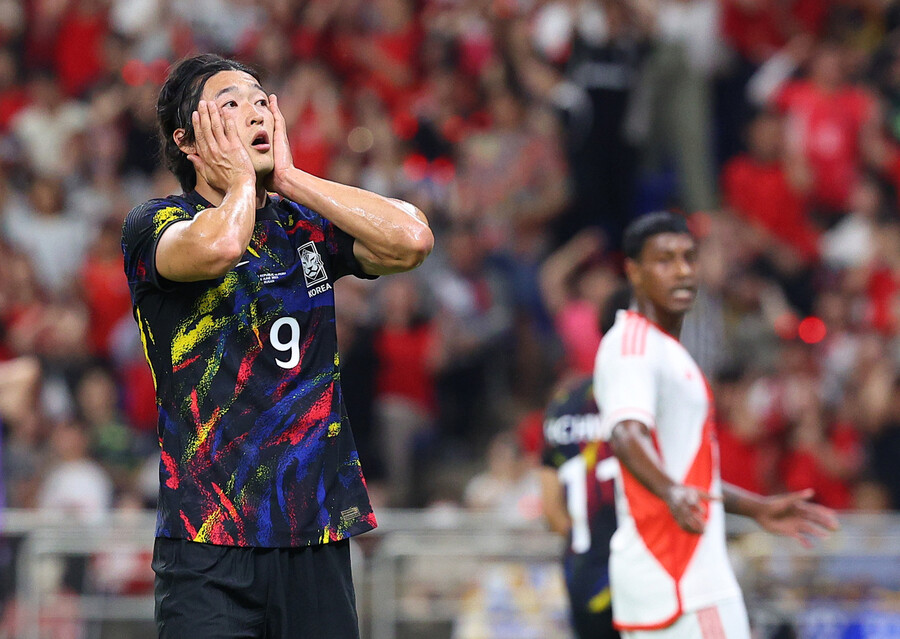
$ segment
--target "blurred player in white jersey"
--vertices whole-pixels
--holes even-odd
[[[767,531],[795,537],[808,545],[810,536],[821,536],[838,527],[834,512],[810,502],[812,490],[763,498],[721,482],[712,395],[703,373],[679,341],[682,322],[696,295],[696,242],[683,217],[667,211],[643,216],[630,225],[623,238],[626,272],[634,293],[631,310],[619,311],[614,325],[601,342],[596,361],[594,387],[604,426],[621,467],[616,486],[618,528],[611,541],[610,578],[614,623],[626,639],[750,639],[750,629],[741,593],[726,554],[724,515],[726,511],[752,517]]]

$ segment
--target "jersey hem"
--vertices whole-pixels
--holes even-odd
[[[673,624],[684,612],[680,588],[680,580],[675,580],[676,611],[671,617],[667,618],[662,621],[645,624],[623,623],[614,618],[613,621],[613,627],[618,630],[627,631],[651,631],[666,628]],[[615,610],[614,602],[613,600],[613,605]]]
[[[333,538],[329,537],[323,542],[322,530],[315,534],[302,536],[298,541],[290,541],[286,543],[252,544],[224,544],[211,541],[201,541],[186,535],[173,535],[164,531],[157,530],[155,534],[156,538],[180,540],[217,546],[240,548],[298,548],[324,545],[340,541],[363,534],[377,528],[377,523],[357,527],[338,537]]]
[[[678,598],[678,606],[676,612],[670,617],[660,622],[645,624],[631,624],[619,622],[618,620],[613,619],[613,626],[616,630],[625,631],[652,631],[667,628],[677,621],[684,613],[682,606],[681,598],[679,593]]]
[[[700,596],[689,598],[688,602],[682,607],[685,613],[695,612],[714,605],[717,605],[722,602],[737,598],[742,599],[743,594],[738,585],[727,590],[724,590],[712,595]]]

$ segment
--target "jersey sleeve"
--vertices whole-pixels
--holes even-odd
[[[353,249],[355,239],[350,235],[319,214],[304,206],[276,195],[277,200],[287,207],[288,214],[287,225],[293,232],[301,228],[325,253],[325,259],[329,261],[329,272],[335,280],[347,275],[352,275],[364,279],[374,279],[378,277],[365,273],[362,266],[356,258]]]
[[[602,417],[601,431],[608,437],[615,425],[623,421],[632,420],[638,421],[652,429],[656,427],[658,377],[656,360],[659,345],[652,331],[644,330],[644,340],[641,344],[641,325],[637,323],[632,327],[626,326],[625,330],[603,342],[597,356],[594,374],[594,392]]]
[[[174,200],[152,200],[138,206],[127,215],[123,227],[122,245],[125,273],[131,285],[147,283],[159,289],[166,290],[173,288],[175,284],[159,275],[155,264],[156,250],[159,240],[165,231],[175,222],[191,220],[193,216],[187,208]]]
[[[354,253],[353,247],[356,239],[326,219],[322,217],[327,250],[332,258],[335,280],[348,274],[363,279],[375,279],[379,276],[366,273]]]

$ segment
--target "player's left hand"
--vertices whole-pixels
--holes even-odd
[[[797,539],[805,547],[812,547],[811,537],[823,538],[839,528],[838,520],[833,510],[809,501],[815,492],[811,489],[767,497],[754,518],[767,531]]]
[[[694,486],[675,484],[668,491],[665,501],[673,517],[680,527],[687,532],[694,534],[702,534],[706,527],[706,519],[708,511],[707,502],[717,499],[713,495]]]
[[[267,180],[267,188],[279,193],[283,192],[281,187],[287,176],[294,168],[293,162],[285,119],[278,105],[276,94],[270,94],[268,105],[274,117],[273,153],[274,157],[274,168]]]

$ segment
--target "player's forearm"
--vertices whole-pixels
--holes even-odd
[[[539,476],[541,485],[542,501],[544,516],[549,528],[554,532],[567,537],[571,529],[571,519],[566,508],[565,493],[555,470],[543,466],[539,471]]]
[[[665,471],[645,425],[636,421],[629,420],[618,424],[614,427],[610,443],[614,453],[624,468],[632,475],[648,490],[656,496],[668,503],[672,489],[678,485]]]
[[[229,188],[219,206],[201,211],[192,222],[192,231],[205,238],[211,246],[216,245],[225,253],[231,253],[234,259],[239,259],[244,253],[249,243],[255,224],[258,195],[255,180],[250,179],[240,181]]]
[[[255,181],[250,180],[236,184],[228,190],[219,206],[202,210],[188,223],[182,227],[175,225],[162,236],[157,251],[157,268],[162,276],[174,281],[195,281],[220,277],[232,269],[244,254],[250,241],[255,223],[257,196]]]
[[[353,237],[371,253],[372,261],[391,270],[408,270],[421,264],[433,248],[433,236],[423,213],[411,204],[379,195],[365,190],[319,178],[294,168],[287,175],[279,186],[282,195],[315,211]]]
[[[723,505],[726,512],[746,516],[755,519],[760,513],[766,498],[763,496],[723,482],[722,487],[722,491]]]
[[[560,535],[563,537],[568,537],[571,530],[571,520],[567,517],[556,517],[552,518],[548,517],[547,520],[551,531]]]
[[[545,502],[544,515],[545,519],[550,530],[565,537],[569,535],[571,528],[571,520],[567,513],[564,509],[549,507]]]

